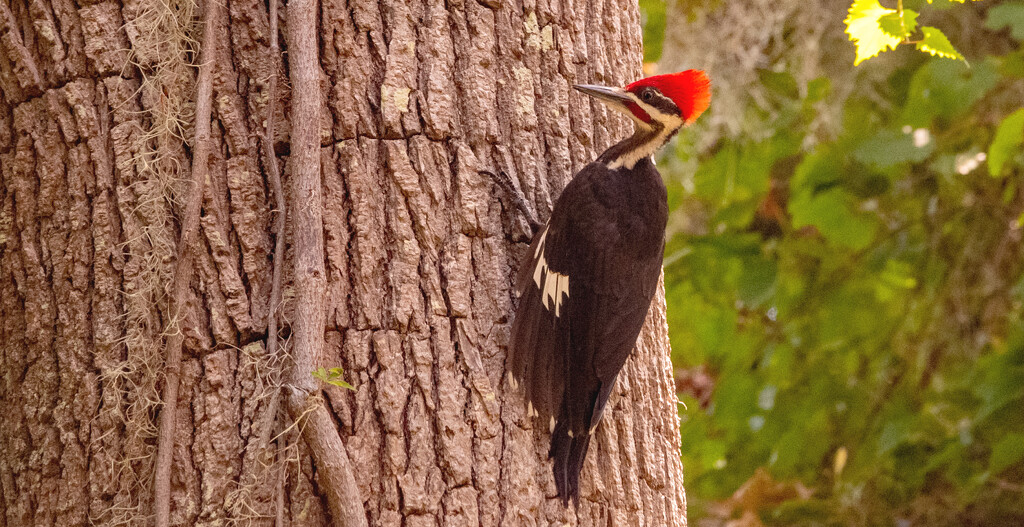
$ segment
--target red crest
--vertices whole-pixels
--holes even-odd
[[[640,89],[650,86],[659,90],[661,94],[671,99],[680,110],[681,116],[686,124],[694,122],[709,106],[711,97],[709,76],[702,70],[686,70],[681,72],[659,75],[641,79],[626,86],[626,90],[638,94]]]

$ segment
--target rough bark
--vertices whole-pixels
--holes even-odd
[[[622,0],[552,3],[322,0],[318,11],[320,114],[319,149],[324,271],[324,344],[313,366],[342,367],[355,392],[323,384],[324,406],[354,467],[351,474],[370,525],[681,525],[686,523],[675,398],[671,383],[663,300],[658,299],[634,357],[628,362],[584,469],[581,507],[565,510],[554,497],[545,430],[532,430],[522,402],[501,383],[512,298],[511,280],[527,245],[525,223],[501,205],[502,194],[480,170],[504,170],[517,178],[543,219],[570,175],[630,128],[627,122],[570,90],[572,82],[623,83],[639,75],[640,39],[638,8]],[[186,1],[2,0],[0,8],[0,392],[6,414],[0,425],[0,525],[146,524],[151,519],[159,399],[175,250],[190,185],[195,87],[196,7]],[[213,90],[212,150],[186,311],[171,481],[171,524],[274,523],[278,499],[284,500],[284,525],[329,525],[331,516],[320,467],[296,429],[277,434],[268,449],[260,436],[277,417],[267,412],[288,361],[265,353],[272,264],[272,195],[260,151],[270,77],[291,70],[271,55],[265,2],[228,0],[215,19]],[[288,202],[301,207],[289,145],[293,81],[280,83],[275,150],[281,158]],[[282,327],[298,321],[298,246],[288,244],[284,256]],[[300,222],[292,208],[286,235],[292,241]]]

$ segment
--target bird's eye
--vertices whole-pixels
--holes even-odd
[[[653,94],[651,90],[645,90],[642,95],[642,99],[647,102],[651,101],[653,97]]]

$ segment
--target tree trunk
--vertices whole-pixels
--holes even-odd
[[[659,294],[633,359],[627,362],[584,468],[579,509],[564,509],[556,497],[547,454],[548,434],[525,417],[525,402],[502,381],[515,271],[527,248],[528,231],[501,191],[477,170],[504,170],[516,177],[543,219],[570,176],[613,141],[630,133],[629,122],[570,90],[574,82],[622,84],[641,74],[638,6],[626,0],[547,4],[482,1],[324,0],[317,5],[320,79],[319,184],[309,195],[322,197],[315,207],[292,192],[301,167],[290,164],[291,86],[299,49],[278,59],[270,48],[268,5],[263,1],[229,0],[212,12],[210,46],[199,54],[204,4],[185,0],[82,1],[0,0],[0,394],[5,414],[0,424],[0,525],[145,525],[154,521],[154,479],[167,343],[175,326],[184,333],[170,475],[170,524],[340,525],[330,501],[336,482],[323,474],[330,457],[311,447],[307,426],[336,433],[369,525],[686,525],[676,399],[672,387],[663,296]],[[296,267],[309,253],[294,239],[298,233],[322,235],[325,321],[315,367],[340,368],[355,391],[317,381],[316,408],[295,422],[275,403],[280,391],[294,394],[308,372],[292,370],[290,333],[309,302]],[[195,271],[179,317],[172,317],[174,267],[191,184],[197,68],[212,68],[211,151],[193,263]],[[261,147],[268,107],[277,111],[275,142],[289,205],[283,272],[280,355],[266,352],[273,264],[275,199]],[[322,210],[322,230],[301,222],[305,206]],[[281,34],[289,34],[287,8],[281,10]],[[267,88],[274,74],[282,77],[276,92]]]

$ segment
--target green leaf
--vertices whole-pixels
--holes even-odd
[[[923,38],[916,46],[918,50],[923,51],[935,56],[946,58],[966,61],[962,55],[956,51],[946,36],[937,28],[926,26],[922,28]]]
[[[1010,404],[1017,404],[1024,395],[1024,368],[1008,365],[1012,362],[1008,356],[991,356],[989,361],[977,364],[982,371],[979,377],[972,384],[971,388],[974,394],[982,403],[976,408],[975,422],[981,423],[1002,408]]]
[[[1020,433],[1009,433],[998,442],[993,448],[989,463],[989,470],[993,475],[997,475],[1010,466],[1024,459],[1024,434]]]
[[[795,497],[782,503],[771,512],[771,525],[830,525],[830,516],[835,506],[827,500],[818,498],[804,499]]]
[[[905,133],[895,130],[883,130],[874,136],[868,138],[860,143],[853,152],[853,158],[862,163],[883,169],[905,162],[918,163],[925,160],[934,149],[935,143],[928,132],[919,132]]]
[[[817,102],[825,98],[831,90],[831,82],[829,78],[825,77],[818,77],[808,82],[807,87],[807,102],[812,103]]]
[[[878,276],[878,280],[875,284],[875,290],[876,298],[882,302],[889,302],[893,300],[903,293],[916,287],[917,281],[914,275],[914,269],[911,263],[890,259],[886,261],[885,267]]]
[[[846,32],[856,46],[855,66],[887,49],[893,49],[901,42],[902,38],[892,36],[881,28],[880,19],[884,16],[895,13],[895,10],[882,7],[877,0],[855,0],[848,12],[848,16],[844,21],[847,27]]]
[[[987,159],[990,174],[995,177],[1000,176],[1005,164],[1015,153],[1020,152],[1020,148],[1024,140],[1024,107],[1012,113],[1001,122],[996,132],[992,143],[989,148]]]
[[[970,112],[973,105],[983,98],[999,82],[999,75],[991,61],[985,61],[968,68],[956,61],[935,59],[929,61],[914,74],[907,92],[907,101],[899,120],[914,127],[933,127],[935,117],[947,119],[972,118]]]
[[[907,441],[912,430],[912,425],[913,417],[906,413],[897,413],[885,422],[882,429],[878,435],[878,453],[884,455]]]
[[[815,194],[802,193],[792,200],[790,205],[794,226],[798,228],[812,224],[830,242],[856,250],[864,249],[872,240],[877,224],[868,216],[851,210],[850,198],[844,190],[837,188]]]
[[[751,258],[743,263],[743,272],[739,278],[737,286],[737,295],[746,305],[757,307],[762,305],[770,300],[775,291],[778,271],[776,262],[761,258]]]
[[[328,369],[321,367],[310,373],[313,377],[325,383],[353,390],[355,390],[354,387],[343,379],[344,375],[344,370],[340,367],[336,367]]]
[[[796,80],[790,72],[786,71],[778,72],[767,69],[758,69],[757,72],[761,85],[788,98],[796,99],[799,95],[799,89]]]
[[[904,40],[908,38],[916,29],[917,25],[916,21],[918,13],[909,9],[904,9],[902,18],[898,12],[888,14],[879,18],[879,25],[882,30],[890,36]]]
[[[994,30],[998,30],[1004,27],[1009,27],[1011,36],[1017,40],[1024,40],[1024,2],[1009,2],[994,6],[988,10],[985,24],[987,28]]]
[[[999,62],[999,70],[1002,75],[1006,77],[1017,78],[1024,78],[1024,50],[1018,50],[1002,56]]]
[[[804,157],[796,168],[791,181],[792,188],[805,188],[811,190],[828,187],[836,183],[843,175],[842,153],[837,153],[832,150],[824,148],[819,149]]]

